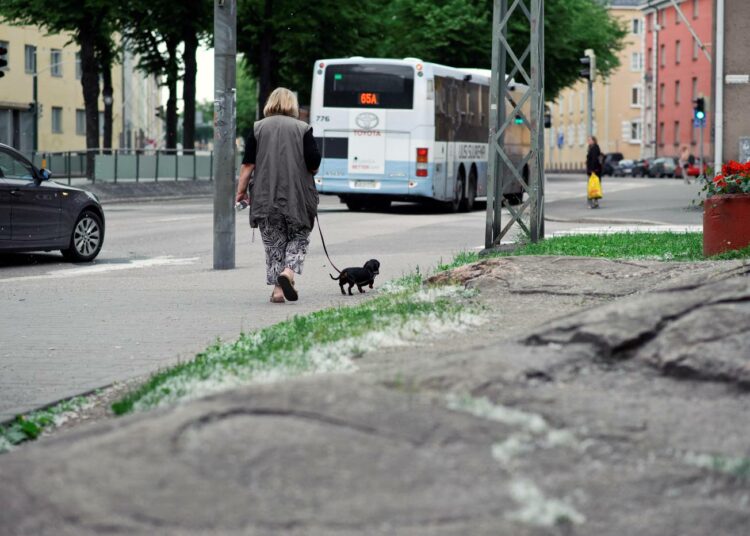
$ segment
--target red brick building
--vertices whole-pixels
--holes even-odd
[[[711,161],[712,147],[711,103],[713,72],[711,63],[706,55],[706,51],[713,58],[711,49],[713,34],[714,0],[677,0],[684,20],[669,0],[646,0],[642,6],[645,20],[644,46],[645,58],[644,86],[646,91],[644,117],[643,156],[679,156],[681,146],[689,146],[692,154],[699,155],[700,129],[694,128],[693,121],[694,100],[699,97],[705,97],[707,113],[703,148],[706,159]]]

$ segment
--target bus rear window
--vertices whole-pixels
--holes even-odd
[[[344,65],[331,65],[326,68],[323,106],[328,107],[413,109],[414,68],[408,66],[380,64],[346,64]]]

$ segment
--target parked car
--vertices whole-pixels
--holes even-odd
[[[686,170],[689,177],[697,177],[701,175],[698,161],[695,163],[688,166]],[[703,174],[704,176],[708,174],[708,166],[705,162],[703,165]]]
[[[602,164],[602,175],[612,175],[614,171],[614,168],[617,163],[624,158],[622,153],[605,153]]]
[[[50,180],[51,174],[47,169],[38,169],[17,150],[0,143],[0,252],[41,251],[60,250],[66,259],[76,262],[92,261],[99,253],[103,244],[105,227],[104,213],[100,203],[94,194],[78,188],[62,185]]]
[[[682,170],[679,165],[679,160],[675,157],[661,157],[653,160],[649,168],[648,176],[652,177],[682,177]]]
[[[630,159],[621,159],[614,167],[613,172],[613,176],[618,176],[622,177],[634,175],[633,170],[634,170],[635,162]]]
[[[652,162],[652,159],[643,159],[635,161],[633,169],[633,176],[642,177],[647,177],[649,173],[649,168]]]

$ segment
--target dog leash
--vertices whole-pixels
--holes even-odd
[[[342,272],[338,269],[330,258],[327,249],[323,235],[318,215],[316,213],[316,219],[324,251],[327,258],[332,267],[338,272],[336,273],[340,273]]]

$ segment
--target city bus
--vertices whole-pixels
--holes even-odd
[[[321,195],[337,195],[351,210],[386,209],[392,201],[439,202],[450,211],[471,210],[478,198],[486,198],[488,161],[490,70],[460,69],[424,62],[416,58],[394,59],[352,57],[344,59],[322,59],[315,62],[311,95],[310,120],[323,160],[314,181]],[[513,163],[518,165],[529,150],[530,138],[529,130],[519,118],[512,123],[505,136],[505,149]],[[522,202],[523,188],[515,181],[509,181],[502,192],[509,203],[516,204]],[[510,92],[520,96],[524,88],[518,85]],[[528,181],[528,168],[523,168],[523,177]],[[511,101],[506,101],[507,110],[512,110]]]

